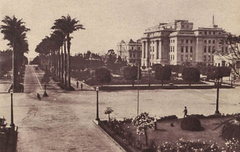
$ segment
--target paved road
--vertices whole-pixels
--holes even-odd
[[[40,70],[36,71],[33,66],[26,66],[25,79],[24,83],[25,85],[25,92],[28,94],[21,94],[15,95],[15,100],[14,109],[20,112],[16,114],[21,113],[16,117],[15,122],[16,126],[19,126],[19,136],[17,148],[17,152],[49,152],[53,151],[64,152],[90,152],[94,151],[109,152],[117,152],[122,150],[114,144],[92,121],[95,116],[94,112],[95,112],[94,108],[95,102],[84,101],[77,99],[69,100],[70,93],[62,90],[57,87],[56,83],[52,82],[48,85],[47,90],[49,97],[44,97],[40,102],[36,97],[37,92],[42,95],[43,91],[39,81],[44,73]]]

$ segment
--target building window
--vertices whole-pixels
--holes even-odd
[[[213,32],[213,35],[215,35],[215,32]]]
[[[186,53],[188,53],[188,46],[186,46]]]
[[[204,43],[207,43],[207,40],[204,40]]]
[[[204,52],[205,54],[207,50],[207,46],[204,46]]]
[[[215,46],[212,46],[212,53],[215,53]]]
[[[140,58],[140,52],[138,55],[138,58]]]
[[[186,55],[186,61],[188,61],[188,55]]]
[[[191,43],[194,41],[190,40],[190,44]]]
[[[207,31],[205,31],[205,35],[207,35]]]
[[[210,36],[211,35],[211,31],[209,31]]]
[[[157,59],[159,59],[159,41],[157,41]]]
[[[215,44],[215,40],[213,40],[213,44]]]
[[[208,51],[210,54],[211,50],[211,46],[208,46]]]
[[[211,61],[211,56],[209,54],[209,61]]]
[[[173,40],[173,43],[175,43],[175,40]]]
[[[204,61],[206,61],[206,55],[204,55]]]
[[[222,54],[224,54],[224,47],[222,47]]]
[[[181,55],[181,61],[183,61],[183,55]]]
[[[190,61],[194,60],[193,59],[191,54],[190,57]]]
[[[172,55],[172,60],[174,60],[174,55]]]
[[[188,43],[188,39],[187,38],[186,43]]]
[[[207,41],[210,43],[211,43],[211,40]]]
[[[181,43],[184,43],[184,40],[182,38]]]
[[[133,54],[133,58],[135,58],[135,54]]]
[[[199,34],[202,34],[202,32],[199,32]]]
[[[132,54],[130,52],[130,58],[132,58]]]
[[[174,53],[174,47],[173,45],[172,50]]]
[[[227,54],[228,52],[228,47],[224,48],[227,50],[225,50]]]
[[[184,50],[184,47],[182,45],[181,47],[181,51],[183,54]]]
[[[194,52],[193,51],[193,47],[191,45],[190,47],[190,53]]]

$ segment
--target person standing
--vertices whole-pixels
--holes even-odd
[[[187,117],[187,111],[188,113],[187,108],[185,105],[185,108],[183,112],[184,114],[184,118]]]
[[[79,83],[77,79],[76,85],[77,83],[77,89],[79,87]]]
[[[81,83],[81,91],[83,88],[83,83]]]

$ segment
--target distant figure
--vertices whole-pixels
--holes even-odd
[[[37,97],[41,102],[41,97],[39,93],[37,93]]]
[[[77,83],[77,89],[79,86],[79,81],[77,79],[76,85]]]
[[[184,114],[184,118],[187,117],[187,107],[185,105],[185,108],[183,112]]]
[[[22,84],[20,84],[20,92],[24,92],[24,85]]]
[[[81,91],[83,88],[83,83],[81,83]]]

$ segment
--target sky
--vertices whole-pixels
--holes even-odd
[[[184,20],[188,20],[194,24],[194,28],[201,27],[211,27],[214,14],[215,24],[229,32],[240,35],[240,0],[0,0],[0,21],[7,15],[11,17],[15,14],[15,17],[24,21],[27,28],[31,30],[27,34],[27,38],[29,45],[29,51],[26,55],[27,57],[32,58],[36,56],[35,48],[41,41],[44,38],[52,33],[51,27],[53,26],[55,20],[60,18],[69,14],[73,18],[75,18],[87,29],[76,31],[71,35],[72,37],[71,54],[83,53],[89,51],[96,53],[105,54],[110,49],[117,50],[117,43],[123,40],[128,42],[131,38],[135,41],[143,36],[144,30],[150,27],[158,25],[160,23],[172,22],[179,19]],[[4,50],[8,48],[7,44],[8,40],[3,40],[3,34],[0,34],[0,50]]]

